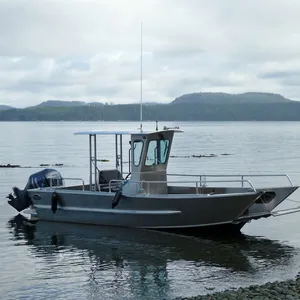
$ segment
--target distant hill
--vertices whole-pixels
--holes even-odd
[[[283,97],[282,95],[269,93],[251,92],[240,94],[216,93],[195,93],[182,95],[170,103],[174,104],[183,103],[185,104],[190,103],[198,103],[205,104],[203,103],[218,104],[225,104],[223,103],[232,104],[243,104],[241,103],[255,104],[287,103],[293,101]]]
[[[287,99],[280,95],[268,93],[247,93],[235,95],[222,93],[194,93],[180,96],[172,102],[168,104],[161,104],[154,102],[144,103],[143,110],[143,120],[153,121],[157,120],[162,121],[300,121],[300,102]],[[50,100],[39,105],[22,109],[8,109],[0,111],[0,121],[100,121],[138,121],[140,116],[140,104],[118,104],[114,105],[95,102],[89,103],[77,101],[67,102],[68,101]]]
[[[103,103],[97,102],[93,102],[75,101],[71,101],[53,100],[47,100],[35,106],[30,107],[30,108],[43,107],[69,107],[86,106],[90,106],[94,107],[97,106],[101,106],[105,104]],[[143,104],[144,106],[157,105],[162,103],[152,102],[144,102]]]
[[[90,103],[85,103],[86,105],[91,106],[101,106],[105,104],[98,102],[88,102]]]
[[[5,110],[12,109],[13,107],[5,105],[0,105],[0,111]]]
[[[39,107],[69,107],[88,106],[100,106],[105,104],[98,102],[93,102],[75,101],[71,101],[53,100],[47,100],[35,106],[30,107],[32,108]]]
[[[49,101],[45,101],[35,106],[36,107],[69,107],[86,105],[86,103],[81,101],[70,101],[52,100],[47,100]]]

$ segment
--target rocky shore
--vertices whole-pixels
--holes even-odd
[[[267,283],[260,286],[256,285],[245,288],[239,288],[235,290],[228,290],[223,292],[219,292],[207,295],[202,295],[194,297],[182,298],[177,298],[176,300],[232,300],[281,300],[295,300],[300,299],[300,277],[295,280],[289,280],[281,282],[275,281],[277,282]]]

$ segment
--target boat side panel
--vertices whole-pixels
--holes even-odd
[[[275,197],[270,201],[262,202],[258,201],[252,205],[249,209],[248,215],[266,212],[266,213],[270,213],[273,210],[281,203],[291,194],[299,187],[296,186],[291,186],[287,187],[267,188],[257,189],[260,191],[266,192],[268,194],[275,193]]]
[[[248,210],[244,212],[243,217],[247,217],[251,219],[251,217],[256,219],[260,217],[270,216],[271,212],[290,195],[298,189],[298,186],[284,186],[282,187],[277,187],[259,188],[256,190],[265,193],[258,201],[255,201]],[[205,187],[203,188],[198,188],[201,193],[223,194],[230,193],[240,193],[249,191],[249,187]],[[196,187],[176,186],[169,186],[169,193],[191,193],[196,193]]]
[[[57,190],[59,197],[58,206],[55,214],[51,209],[51,204],[53,191],[47,190],[32,191],[28,191],[35,206],[40,219],[55,221],[80,223],[106,225],[112,225],[134,227],[160,227],[205,226],[215,224],[224,224],[232,222],[240,215],[254,202],[258,195],[255,193],[241,194],[204,196],[188,195],[184,196],[168,195],[159,197],[151,196],[144,196],[122,197],[117,205],[113,210],[112,203],[115,194],[83,191],[61,190]],[[39,197],[33,196],[38,193]],[[33,199],[41,197],[38,200]]]

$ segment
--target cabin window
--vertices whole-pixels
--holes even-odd
[[[142,152],[143,148],[143,143],[144,145],[143,141],[137,140],[138,141],[134,141],[133,146],[133,158],[134,164],[135,166],[139,166],[141,159]]]
[[[150,166],[160,164],[165,164],[167,160],[169,149],[170,140],[151,140],[148,145],[148,147],[146,159],[145,164],[146,166]]]

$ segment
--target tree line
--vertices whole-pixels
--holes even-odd
[[[185,103],[155,104],[143,106],[143,119],[151,121],[159,120],[164,121],[300,121],[300,102],[292,101],[285,103],[220,103],[216,104],[212,103]],[[140,104],[124,104],[122,105],[103,105],[91,106],[87,105],[66,107],[39,107],[39,106],[21,109],[14,108],[0,111],[0,121],[96,121],[138,121],[140,117]]]

